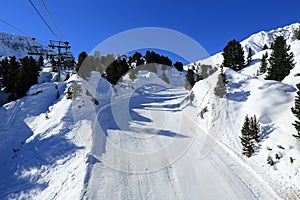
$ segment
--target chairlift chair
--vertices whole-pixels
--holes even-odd
[[[28,51],[28,55],[35,55],[42,56],[45,54],[43,53],[40,51],[38,51],[42,49],[42,47],[40,46],[38,46],[34,44],[35,38],[32,38],[33,44],[33,45],[29,47]]]

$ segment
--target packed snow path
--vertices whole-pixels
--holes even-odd
[[[275,199],[264,184],[251,175],[251,179],[255,184],[255,188],[251,188],[252,183],[246,183],[241,176],[236,173],[234,169],[238,167],[229,154],[216,142],[211,138],[197,125],[198,117],[193,106],[188,106],[184,98],[188,95],[185,90],[173,88],[166,88],[156,85],[148,85],[140,88],[131,96],[118,98],[109,105],[104,107],[98,114],[99,128],[95,127],[93,150],[88,160],[89,164],[85,180],[85,187],[82,193],[82,199],[253,199],[262,198]],[[211,152],[205,156],[199,155],[201,150]],[[105,142],[104,152],[102,155],[102,149]],[[103,134],[107,138],[103,142]],[[128,111],[123,113],[124,109]]]

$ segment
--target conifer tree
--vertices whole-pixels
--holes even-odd
[[[223,71],[223,67],[221,67],[221,71],[219,75],[218,74],[218,79],[215,89],[214,87],[214,91],[215,95],[221,98],[225,97],[227,92],[226,89],[226,87],[228,83],[226,76]]]
[[[267,50],[269,47],[268,48],[267,44],[264,44],[263,48],[261,49],[263,50]]]
[[[265,73],[266,73],[268,64],[267,62],[268,54],[266,51],[265,55],[264,53],[261,60],[260,68],[259,69],[259,73],[257,74],[261,75]]]
[[[258,121],[257,120],[256,115],[254,115],[254,116],[250,118],[250,131],[252,138],[255,142],[259,142],[260,132],[260,126]]]
[[[168,66],[172,66],[172,62],[169,58],[158,54],[153,51],[150,52],[149,49],[146,53],[146,55],[144,57],[146,61],[146,63],[155,63],[164,65]]]
[[[2,74],[1,74],[3,78],[3,85],[6,92],[10,91],[9,90],[9,82],[11,79],[10,71],[9,62],[7,58],[6,58],[2,60],[1,63],[1,68]]]
[[[297,132],[297,133],[298,134],[293,136],[300,138],[300,84],[297,84],[298,91],[297,92],[297,96],[295,98],[295,104],[293,108],[291,109],[293,114],[294,114],[297,119],[292,123],[294,126]]]
[[[107,77],[106,77],[109,82],[115,86],[122,77],[125,74],[129,71],[129,66],[125,59],[118,58],[110,64],[106,69],[106,73]]]
[[[244,123],[241,131],[242,135],[240,138],[241,139],[241,143],[243,147],[242,148],[242,154],[246,155],[247,157],[251,157],[254,152],[254,144],[253,139],[251,135],[250,124],[250,120],[248,116],[249,115],[246,115]]]
[[[223,66],[226,67],[232,68],[233,70],[238,71],[244,68],[245,64],[244,55],[244,51],[240,43],[234,39],[235,40],[233,40],[229,42],[228,43],[224,49],[222,54],[224,58],[223,62]]]
[[[130,64],[133,62],[137,63],[136,64],[136,66],[138,66],[144,64],[144,62],[142,54],[138,52],[135,52],[132,57],[131,56],[129,60]]]
[[[44,58],[41,56],[40,55],[38,62],[38,67],[40,67],[44,66]]]
[[[286,44],[286,40],[282,36],[278,36],[275,40],[272,46],[272,53],[269,59],[270,66],[267,71],[268,73],[266,79],[270,80],[274,80],[281,81],[288,75],[289,75],[291,69],[295,66],[294,59],[294,55],[291,51],[289,54],[290,46]]]
[[[249,157],[254,153],[255,143],[257,143],[259,142],[260,132],[260,126],[258,121],[257,120],[256,115],[253,115],[255,116],[249,118],[247,114],[241,131],[242,135],[242,137],[240,137],[242,146],[243,146],[243,151],[242,153],[248,157]]]
[[[85,51],[82,51],[78,56],[78,62],[76,66],[76,71],[78,72],[82,64],[88,55],[87,54]]]
[[[17,61],[15,56],[11,57],[10,60],[8,59],[7,58],[2,61],[3,75],[3,83],[5,90],[5,92],[10,93],[15,90],[15,77],[17,73],[20,66],[18,61]]]
[[[129,74],[129,78],[133,81],[137,78],[136,75],[138,71],[135,69],[130,69],[128,73]]]
[[[251,47],[249,47],[247,59],[247,65],[249,65],[252,61],[252,57],[253,55]]]
[[[1,61],[1,62],[3,70],[2,69],[3,77],[3,86],[5,87],[5,91],[10,94],[9,98],[7,99],[10,101],[15,100],[19,98],[24,96],[28,90],[32,85],[37,83],[40,68],[39,68],[37,63],[31,56],[30,58],[26,57],[23,58],[18,61],[17,62],[16,57],[13,57],[9,59],[11,60],[5,59]]]
[[[191,90],[195,83],[195,76],[194,78],[195,74],[194,71],[192,69],[188,69],[186,77],[186,84],[185,88],[189,90]]]
[[[300,40],[300,26],[299,29],[297,29],[294,33],[294,37],[296,40]]]
[[[183,72],[183,63],[181,62],[176,62],[175,61],[174,66],[177,70],[181,72],[182,70]]]

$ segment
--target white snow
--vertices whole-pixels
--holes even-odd
[[[35,40],[34,41],[30,38],[13,34],[0,32],[0,57],[16,56],[18,58],[22,58],[28,55],[29,50],[34,52],[37,51],[41,53],[47,53],[48,49],[46,46]],[[31,47],[34,46],[38,46],[39,48],[38,49]]]
[[[280,198],[289,199],[300,199],[299,171],[300,167],[300,148],[299,141],[292,135],[297,133],[292,124],[296,118],[292,114],[291,109],[294,105],[294,98],[296,91],[295,85],[300,82],[299,76],[295,75],[300,71],[300,42],[294,40],[293,35],[294,30],[300,27],[298,23],[289,26],[268,32],[262,32],[253,35],[247,39],[241,42],[242,46],[247,48],[251,46],[255,53],[252,63],[244,69],[238,72],[225,68],[225,72],[229,82],[227,98],[221,104],[212,97],[204,99],[205,106],[208,106],[208,112],[205,116],[202,123],[209,130],[211,134],[215,134],[220,142],[224,145],[252,171],[253,170],[275,191]],[[294,52],[296,65],[289,75],[282,82],[264,80],[265,75],[255,76],[260,66],[260,61],[262,56],[266,51],[270,56],[271,50],[261,50],[264,44],[268,45],[279,35],[284,36],[291,47],[291,51]],[[248,159],[241,155],[240,132],[246,114],[251,116],[256,115],[258,118],[263,129],[263,134],[254,156]],[[222,62],[220,53],[198,63],[210,63],[214,66],[220,66]],[[196,84],[193,90],[197,97],[201,88],[207,88],[201,82]],[[276,164],[272,167],[267,164],[267,159],[270,155]],[[210,82],[212,88],[216,81],[216,76],[214,81]],[[293,163],[290,162],[290,158],[295,159]],[[277,153],[280,159],[274,158]],[[204,106],[200,106],[199,112]],[[209,78],[213,80],[213,76]]]
[[[296,132],[291,124],[295,119],[290,109],[293,105],[296,91],[295,85],[300,82],[299,77],[294,75],[300,70],[300,42],[292,39],[292,31],[300,25],[296,24],[277,30],[255,34],[242,42],[245,49],[251,46],[255,53],[252,64],[239,72],[224,68],[229,82],[227,99],[219,99],[212,93],[217,81],[218,72],[197,83],[191,91],[185,91],[184,73],[179,73],[173,67],[162,71],[161,66],[157,66],[157,74],[144,69],[138,72],[133,82],[127,74],[116,86],[112,86],[95,71],[88,82],[73,74],[68,81],[63,83],[54,83],[55,74],[45,67],[39,79],[39,84],[32,86],[25,97],[0,107],[0,192],[0,199],[299,199],[300,189],[299,179],[300,159],[300,145],[296,138],[292,136]],[[267,51],[270,56],[271,50],[260,51],[265,42],[269,45],[277,35],[283,35],[291,46],[291,50],[295,55],[296,66],[282,82],[264,80],[264,75],[256,77],[262,55]],[[254,156],[248,159],[241,154],[240,131],[246,114],[257,116],[264,131]],[[209,65],[218,68],[222,62],[222,54],[220,53],[194,64]],[[80,95],[67,100],[66,91],[75,83],[81,87]],[[271,155],[276,165],[269,166],[266,159]],[[295,159],[293,163],[289,162],[291,157]],[[280,156],[279,160],[275,158],[276,153]]]

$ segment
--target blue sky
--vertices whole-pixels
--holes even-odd
[[[167,1],[161,0],[143,1],[131,0],[127,1],[113,0],[44,0],[55,21],[63,39],[69,41],[72,47],[71,49],[76,55],[83,50],[90,51],[98,44],[102,41],[120,32],[135,28],[144,27],[160,27],[172,29],[188,35],[202,45],[210,55],[220,52],[230,39],[242,40],[246,38],[250,35],[261,30],[268,30],[287,25],[296,22],[300,22],[300,0],[291,0],[282,2],[265,0],[239,1],[228,1],[212,0],[208,1],[194,0],[180,0]],[[46,42],[50,39],[55,39],[52,34],[33,9],[27,0],[9,0],[2,4],[2,8],[0,14],[0,18],[23,30],[32,36]],[[0,31],[21,34],[15,30],[0,22]],[[40,0],[32,0],[47,20],[51,24],[44,10]]]

